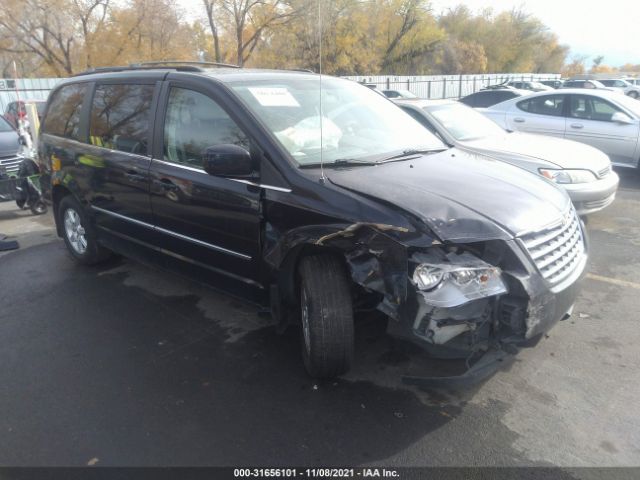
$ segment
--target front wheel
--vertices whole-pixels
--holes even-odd
[[[46,213],[48,209],[46,204],[43,200],[39,199],[40,200],[35,201],[30,207],[31,212],[35,215],[41,215]]]
[[[337,257],[329,255],[314,255],[302,259],[299,266],[300,290],[301,341],[304,364],[309,375],[316,378],[331,378],[347,372],[351,365],[354,347],[354,330],[353,309],[349,281],[344,267]]]
[[[82,207],[76,199],[70,195],[63,198],[60,203],[58,210],[59,216],[59,224],[62,225],[63,237],[69,253],[80,263],[87,265],[91,265],[99,263],[110,257],[110,252],[98,244],[94,230]]]

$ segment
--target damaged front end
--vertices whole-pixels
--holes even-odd
[[[479,379],[491,374],[508,357],[516,353],[522,347],[534,344],[540,336],[571,311],[586,264],[586,246],[582,226],[572,210],[568,221],[519,238],[456,242],[441,241],[417,230],[372,223],[356,223],[343,228],[308,230],[296,236],[299,241],[342,253],[356,288],[354,303],[357,308],[375,308],[389,317],[387,333],[393,337],[413,343],[434,357],[464,359],[470,369],[460,377],[407,377],[404,381],[432,386]],[[560,280],[555,280],[558,271],[562,273]]]

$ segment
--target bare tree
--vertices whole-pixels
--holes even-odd
[[[25,0],[21,2],[5,0],[0,3],[0,38],[10,44],[2,49],[7,52],[21,54],[31,54],[41,58],[45,64],[49,66],[54,73],[58,75],[73,73],[72,56],[75,29],[68,10],[64,8],[61,1],[51,2],[43,2],[36,0]]]
[[[109,0],[73,0],[73,10],[74,16],[78,18],[80,25],[84,44],[84,48],[86,68],[90,68],[93,66],[92,57],[94,47],[93,40],[94,33],[98,32],[104,25],[107,16],[109,5]]]
[[[209,25],[213,38],[214,42],[215,60],[217,62],[221,62],[220,39],[219,40],[218,20],[217,16],[219,13],[219,0],[203,0],[207,15]]]
[[[244,65],[262,39],[266,30],[286,23],[293,17],[294,11],[285,0],[221,0],[221,8],[230,16],[235,38],[237,63],[240,67]]]

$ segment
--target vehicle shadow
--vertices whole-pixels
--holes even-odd
[[[350,465],[374,463],[398,453],[448,424],[462,413],[472,388],[461,403],[437,392],[424,392],[401,384],[397,374],[418,360],[411,352],[395,350],[378,319],[358,321],[357,360],[352,373],[338,380],[317,382],[307,376],[302,365],[298,332],[293,328],[282,335],[253,308],[217,293],[196,283],[123,260],[97,269],[73,265],[57,243],[49,243],[3,258],[3,267],[17,288],[6,292],[12,299],[3,312],[0,349],[5,367],[0,372],[0,409],[7,414],[0,421],[0,427],[21,432],[6,443],[0,463],[16,465],[82,465],[95,456],[104,465]],[[17,287],[26,284],[41,295],[33,302],[31,294]],[[436,456],[419,460],[427,464],[439,462]],[[39,268],[46,257],[47,270]],[[448,448],[436,442],[436,448]]]
[[[615,168],[616,173],[618,173],[620,180],[619,188],[624,189],[632,189],[636,190],[640,189],[640,169],[636,168],[635,169],[629,168]]]

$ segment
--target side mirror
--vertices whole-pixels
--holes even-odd
[[[253,172],[253,168],[251,154],[245,149],[239,146],[232,144],[221,144],[208,147],[203,151],[203,158],[204,170],[209,174],[214,176],[238,178],[243,178],[250,177]]]
[[[633,123],[633,120],[626,114],[622,112],[616,112],[611,116],[611,121],[616,123],[629,125]]]

